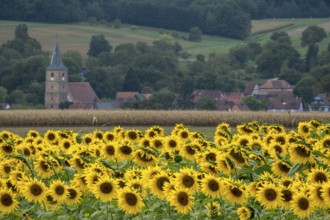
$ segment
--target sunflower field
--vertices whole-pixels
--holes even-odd
[[[29,130],[24,137],[3,129],[0,133],[0,219],[117,219],[278,219],[330,219],[330,178],[329,174],[330,156],[330,125],[316,120],[311,120],[299,123],[295,129],[288,129],[282,125],[274,124],[260,124],[256,122],[241,123],[234,128],[223,122],[216,126],[214,137],[208,140],[199,132],[194,131],[183,124],[176,124],[168,133],[160,126],[151,126],[144,130],[128,129],[118,126],[106,131],[96,130],[83,134],[70,130],[48,130],[42,134],[35,130]]]

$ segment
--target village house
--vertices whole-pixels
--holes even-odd
[[[309,111],[323,111],[327,112],[330,111],[330,94],[328,93],[322,93],[315,96],[312,101],[308,106]]]

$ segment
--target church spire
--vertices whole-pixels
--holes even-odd
[[[67,71],[69,69],[63,64],[62,60],[59,45],[57,38],[57,35],[56,38],[56,42],[54,50],[52,56],[50,64],[47,68],[47,70],[63,70]]]

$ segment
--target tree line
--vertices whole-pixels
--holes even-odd
[[[293,47],[290,36],[285,32],[275,32],[264,45],[254,42],[250,42],[234,47],[226,54],[211,53],[207,56],[198,55],[193,59],[187,59],[181,46],[172,36],[164,34],[150,45],[143,42],[121,44],[113,48],[103,35],[95,35],[91,37],[87,59],[76,51],[68,51],[62,54],[63,63],[69,68],[69,81],[88,81],[92,86],[99,97],[105,101],[114,99],[117,91],[134,91],[153,94],[153,98],[146,102],[127,103],[127,108],[169,109],[210,108],[211,103],[198,103],[194,106],[192,92],[196,89],[220,90],[224,92],[242,92],[247,83],[261,81],[276,77],[287,81],[295,86],[294,93],[302,98],[306,106],[317,93],[330,92],[330,46],[321,50],[317,45],[328,36],[324,29],[316,26],[310,26],[302,33],[301,45],[307,47],[307,53],[304,57]],[[29,36],[27,24],[19,24],[15,30],[15,37],[0,46],[0,102],[7,102],[11,104],[16,104],[17,108],[44,108],[45,70],[50,62],[51,54],[43,51],[39,42]]]
[[[134,25],[150,26],[187,32],[191,28],[198,27],[203,33],[241,39],[245,38],[250,34],[251,26],[251,19],[278,18],[330,17],[330,0],[219,0],[189,0],[154,1],[148,0],[83,0],[59,0],[55,1],[47,0],[42,1],[38,0],[25,1],[17,0],[5,0],[1,2],[0,13],[0,20],[10,20],[31,21],[55,23],[65,23],[85,21],[89,19],[94,19],[105,22],[112,22],[117,20]]]

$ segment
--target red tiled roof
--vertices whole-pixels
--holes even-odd
[[[293,89],[293,86],[284,80],[270,80],[260,86],[259,89]]]
[[[137,92],[117,92],[116,95],[116,100],[125,99],[132,99],[136,98],[137,95],[138,97],[139,93]]]
[[[326,93],[322,93],[317,95],[323,100],[326,105],[330,105],[330,95]]]
[[[88,82],[72,82],[68,83],[68,95],[72,102],[73,103],[80,103],[91,104],[94,102],[99,100],[95,92],[91,86]]]

